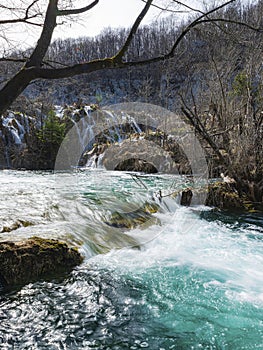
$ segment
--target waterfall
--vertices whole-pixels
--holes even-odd
[[[41,128],[41,123],[35,118],[19,112],[10,112],[5,116],[0,117],[0,123],[1,127],[0,134],[0,150],[2,157],[0,157],[0,168],[12,168],[12,159],[11,159],[14,154],[18,157],[20,157],[20,152],[27,147],[28,138],[27,136],[35,133],[37,129]]]
[[[102,165],[104,152],[109,145],[120,144],[125,140],[133,135],[134,140],[141,139],[144,137],[140,124],[133,115],[124,112],[116,113],[107,109],[95,109],[90,106],[73,104],[64,106],[54,105],[54,111],[56,116],[63,123],[72,123],[76,133],[77,141],[84,154],[83,162],[79,162],[82,166],[95,167]],[[34,153],[38,150],[37,138],[34,137],[36,133],[43,125],[43,120],[45,121],[48,116],[35,117],[31,117],[25,114],[16,112],[16,113],[10,111],[7,115],[1,117],[0,142],[1,155],[0,160],[0,168],[10,168],[19,164],[23,167],[23,161],[22,150],[29,150]],[[94,149],[96,144],[104,146],[98,150]],[[11,163],[14,157],[20,161]]]
[[[100,114],[95,123],[89,108],[87,112],[88,119],[86,117],[87,124],[86,128],[88,128],[89,132],[88,138],[84,137],[78,131],[78,134],[81,140],[91,140],[90,144],[86,145],[86,152],[84,154],[85,162],[85,166],[89,168],[102,167],[103,159],[105,151],[109,145],[120,144],[132,134],[138,135],[142,133],[142,131],[135,118],[127,114],[121,113],[121,115],[118,115],[108,110],[104,110],[100,111]],[[75,124],[78,125],[78,128],[85,130],[85,127],[79,122]],[[94,130],[99,131],[99,133],[94,132]],[[84,148],[85,146],[81,144]]]
[[[2,130],[0,134],[1,145],[3,157],[0,161],[0,167],[5,168],[5,167],[9,168],[12,167],[12,162],[10,157],[11,149],[15,149],[20,150],[25,143],[25,136],[27,132],[28,134],[30,129],[29,124],[30,123],[29,119],[33,119],[21,113],[17,113],[9,112],[7,116],[2,116],[1,118]]]
[[[129,122],[133,128],[136,134],[137,133],[139,134],[142,133],[142,129],[139,126],[134,117],[130,116],[129,115],[129,119],[128,117]]]
[[[54,108],[55,115],[62,121],[70,120],[76,129],[79,144],[82,148],[84,152],[88,152],[92,149],[98,135],[96,131],[100,128],[100,135],[106,144],[111,144],[120,143],[128,137],[131,133],[139,135],[142,131],[135,118],[127,114],[117,115],[110,111],[100,110],[96,111],[91,107],[87,105],[82,105],[72,104],[74,105],[64,106],[55,105]],[[43,126],[42,119],[45,120],[46,116],[41,115],[41,122],[39,118],[34,118],[22,113],[15,113],[10,111],[7,115],[1,117],[0,144],[2,157],[0,159],[0,167],[4,168],[8,168],[12,167],[12,156],[14,151],[19,158],[19,152],[23,149],[27,148],[29,140],[27,136],[33,135],[39,129]],[[94,158],[92,153],[85,164],[89,167],[97,167],[102,161],[102,153],[98,152]]]

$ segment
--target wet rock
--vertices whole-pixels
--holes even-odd
[[[178,173],[178,170],[176,166],[169,153],[151,141],[141,140],[133,141],[135,140],[124,140],[122,143],[113,145],[105,151],[102,159],[102,163],[107,170],[114,170],[137,171],[141,171],[137,169],[140,169],[144,172],[151,172]]]
[[[159,209],[159,206],[155,203],[150,203],[146,202],[139,208],[129,212],[114,212],[111,216],[109,220],[109,221],[104,222],[108,225],[117,228],[132,229],[136,227],[144,225],[145,223],[152,224],[156,224],[158,220],[153,216],[152,217],[152,213],[156,213]]]
[[[149,174],[153,173],[157,173],[158,171],[154,165],[144,160],[131,158],[129,159],[127,159],[119,163],[114,170],[123,171],[130,171],[141,172]]]
[[[9,289],[15,286],[20,286],[44,278],[51,278],[70,271],[76,266],[82,262],[83,258],[75,248],[69,248],[67,244],[53,239],[44,239],[37,237],[32,237],[30,239],[18,242],[5,241],[0,243],[0,287]]]
[[[180,204],[183,206],[190,206],[191,204],[192,199],[193,195],[193,193],[191,189],[186,189],[183,191],[182,192]]]
[[[208,190],[206,202],[206,205],[216,207],[220,209],[225,209],[236,210],[234,209],[242,210],[246,210],[247,208],[246,207],[247,199],[240,197],[238,192],[232,184],[230,184],[223,182],[216,182],[216,183],[209,185]]]
[[[6,233],[11,232],[19,228],[24,227],[32,226],[33,224],[32,222],[24,220],[18,220],[12,224],[8,226],[3,226],[1,230],[0,229],[0,233]]]

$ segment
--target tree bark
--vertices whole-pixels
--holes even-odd
[[[29,84],[31,81],[35,79],[35,74],[34,70],[30,69],[22,68],[12,79],[11,78],[0,92],[0,115],[4,114],[9,107],[16,99],[25,89]]]
[[[41,35],[33,52],[29,60],[26,64],[25,66],[26,68],[36,66],[40,66],[45,55],[51,42],[52,36],[53,33],[56,26],[56,20],[58,12],[57,4],[58,6],[58,0],[50,0],[47,9],[44,23],[43,28]]]

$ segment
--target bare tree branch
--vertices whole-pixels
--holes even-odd
[[[134,67],[164,60],[171,58],[175,56],[175,52],[179,45],[188,33],[197,25],[208,22],[216,22],[217,19],[209,19],[208,16],[230,4],[237,0],[230,0],[216,7],[205,13],[203,13],[186,27],[177,38],[168,53],[155,57],[136,61],[124,62],[123,58],[129,47],[142,21],[153,3],[153,0],[147,0],[146,4],[134,23],[122,48],[118,51],[116,55],[104,59],[100,59],[59,68],[44,68],[43,66],[46,62],[43,61],[48,48],[51,42],[52,35],[56,25],[56,20],[58,15],[73,14],[73,12],[62,12],[64,11],[77,11],[76,13],[84,12],[93,7],[97,4],[99,0],[95,0],[87,7],[74,10],[68,10],[58,11],[58,0],[49,0],[42,32],[35,48],[31,56],[25,65],[15,76],[10,79],[0,92],[1,100],[0,109],[0,113],[7,109],[10,105],[28,85],[32,81],[39,78],[48,79],[57,79],[71,77],[80,74],[87,74],[98,70],[119,68]]]
[[[192,7],[188,5],[176,0],[171,0],[177,4],[185,7],[191,11],[198,12],[202,14],[206,14],[200,10],[196,9],[197,8],[192,8]]]
[[[146,4],[134,23],[126,40],[123,46],[118,53],[114,57],[116,62],[119,61],[121,61],[129,46],[133,38],[137,31],[140,24],[147,13],[149,9],[152,4],[153,0],[147,0]]]
[[[26,12],[25,17],[28,18],[29,18],[29,13],[30,9],[40,0],[34,0],[28,7],[26,10]]]
[[[0,24],[2,25],[7,24],[21,23],[25,23],[33,25],[42,26],[41,24],[37,23],[35,23],[28,20],[30,20],[39,16],[40,16],[40,14],[36,14],[28,17],[13,19],[0,20]]]
[[[98,4],[99,2],[99,0],[95,0],[89,5],[85,7],[76,9],[60,10],[57,11],[57,16],[65,16],[78,14],[83,13],[88,11]]]
[[[29,14],[30,9],[40,0],[35,0],[25,9],[25,13],[24,17],[11,19],[4,19],[0,20],[0,24],[4,25],[5,24],[24,23],[30,24],[33,25],[41,26],[41,24],[29,21],[37,17],[41,16],[41,13],[36,13],[32,15]],[[20,9],[16,8],[12,8],[2,5],[1,4],[0,8],[11,11],[12,12]]]
[[[248,24],[247,23],[234,20],[219,18],[210,18],[212,19],[207,18],[209,19],[204,19],[198,22],[198,24],[205,23],[221,22],[235,24],[241,26],[247,27],[247,28],[252,30],[255,31],[259,32],[263,32],[263,28],[255,27]]]
[[[200,136],[202,138],[208,143],[218,157],[222,163],[223,164],[224,164],[228,169],[230,160],[223,157],[218,147],[207,132],[200,119],[197,115],[192,114],[190,110],[188,110],[184,107],[182,107],[182,111],[190,123],[198,133]]]
[[[2,62],[14,62],[19,63],[17,62],[24,63],[28,60],[24,58],[16,59],[18,58],[6,57],[1,57],[0,60]]]
[[[215,12],[231,3],[235,2],[237,0],[229,0],[229,1],[215,8],[214,8],[206,13],[203,14],[196,19],[192,22],[184,29],[175,42],[169,54],[165,55],[166,57],[164,58],[169,58],[173,56],[174,54],[175,49],[177,48],[179,44],[189,31],[197,25],[198,25],[203,18],[210,15]]]
[[[173,13],[186,13],[189,11],[183,10],[172,10],[167,7],[166,8],[155,4],[152,4],[151,6],[156,8],[162,11]],[[141,0],[142,2],[147,3],[147,0]],[[183,4],[181,5],[184,5],[187,9],[188,7],[188,6]],[[199,10],[195,10],[193,11],[197,11]],[[192,10],[191,7],[190,9]]]
[[[45,79],[56,79],[69,77],[78,74],[83,74],[89,73],[96,70],[118,68],[123,68],[133,66],[138,66],[142,65],[156,62],[168,59],[173,57],[176,49],[180,43],[189,31],[196,26],[202,23],[210,21],[211,22],[222,21],[222,19],[213,19],[209,20],[204,18],[205,16],[210,15],[214,12],[237,0],[231,0],[211,10],[207,13],[200,16],[194,21],[189,24],[182,32],[180,36],[178,37],[169,53],[159,56],[148,59],[137,61],[126,62],[122,62],[123,56],[127,50],[133,37],[138,29],[139,25],[149,9],[152,3],[152,0],[148,0],[146,5],[138,17],[133,26],[128,37],[121,50],[113,57],[104,59],[96,60],[89,62],[77,64],[69,67],[54,69],[48,69],[40,67],[33,72],[37,77]],[[250,25],[249,28],[255,30]],[[240,24],[245,24],[241,22]],[[232,22],[236,23],[235,21]]]

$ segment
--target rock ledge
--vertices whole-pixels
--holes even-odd
[[[76,248],[70,248],[66,243],[51,239],[45,239],[37,237],[33,237],[26,240],[17,242],[6,241],[0,243],[0,285],[1,289],[10,288],[17,286],[26,284],[35,281],[39,279],[57,276],[62,273],[68,272],[83,261],[83,258]]]

